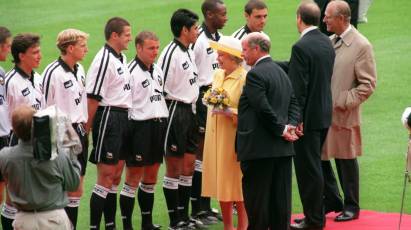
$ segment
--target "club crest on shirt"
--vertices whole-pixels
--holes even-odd
[[[0,85],[4,85],[5,81],[4,82],[4,77],[0,76]]]
[[[177,149],[177,145],[173,144],[170,146],[171,151],[176,152],[177,152],[178,148]]]
[[[63,83],[65,88],[66,89],[67,89],[73,86],[73,84],[71,80],[69,80]]]
[[[160,75],[156,76],[158,77],[158,82],[161,87],[163,84],[162,79]]]
[[[30,94],[30,91],[28,87],[24,89],[21,91],[21,92],[24,97]]]
[[[118,69],[117,67],[117,71],[119,75],[122,75],[124,72],[120,66]]]
[[[109,159],[113,159],[114,155],[113,157],[113,153],[109,152],[106,153],[106,158]]]
[[[145,80],[141,83],[143,87],[144,88],[145,88],[150,85],[150,83],[147,79]]]
[[[213,49],[210,47],[209,47],[206,49],[207,53],[208,54],[212,54],[213,53]]]
[[[183,63],[182,66],[184,70],[188,69],[189,67],[189,63],[187,61]]]

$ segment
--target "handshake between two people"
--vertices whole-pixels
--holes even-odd
[[[303,130],[303,123],[301,123],[296,126],[294,126],[290,124],[286,125],[286,129],[284,133],[283,132],[283,137],[286,141],[293,142],[297,140],[302,136],[304,135]]]

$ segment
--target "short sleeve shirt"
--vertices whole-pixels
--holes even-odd
[[[166,94],[166,99],[174,100],[189,104],[195,103],[199,94],[198,77],[198,73],[193,52],[176,39],[175,39],[165,47],[160,55],[157,63],[161,68],[164,74],[164,91]]]
[[[136,120],[146,120],[156,118],[164,118],[168,117],[168,111],[163,92],[163,83],[164,85],[163,73],[160,67],[153,63],[149,69],[137,56],[131,63],[130,61],[129,67],[131,74],[132,107],[129,111],[129,119]]]
[[[113,106],[123,108],[130,108],[132,102],[130,84],[130,74],[128,69],[125,55],[121,53],[117,54],[113,48],[106,44],[96,55],[88,71],[86,81],[86,91],[88,97],[98,100],[100,106]]]
[[[43,77],[43,94],[44,94],[47,106],[56,105],[59,109],[70,117],[72,123],[82,123],[86,122],[88,117],[87,104],[87,99],[85,87],[85,73],[81,64],[76,64],[73,70],[60,58],[47,66],[42,75]]]
[[[6,74],[6,84],[5,82],[6,90],[6,98],[9,108],[9,118],[11,118],[11,114],[17,106],[25,104],[30,106],[37,110],[45,108],[45,101],[42,93],[41,76],[37,73],[33,71],[30,76],[17,66],[16,65],[13,69]]]

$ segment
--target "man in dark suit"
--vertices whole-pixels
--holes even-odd
[[[296,132],[301,138],[293,144],[296,154],[294,158],[295,168],[299,191],[300,196],[303,207],[305,218],[297,221],[298,223],[291,225],[291,229],[322,229],[325,223],[323,207],[323,190],[324,184],[321,165],[321,149],[331,122],[332,108],[332,101],[330,85],[335,55],[333,47],[330,40],[326,35],[322,34],[318,27],[320,20],[320,9],[315,3],[307,2],[302,4],[298,7],[297,14],[297,26],[298,30],[301,34],[301,38],[296,42],[292,48],[291,58],[289,63],[287,63],[289,77],[292,83],[301,113],[301,119],[297,127]],[[340,211],[343,207],[326,207],[326,213],[335,209]]]
[[[269,37],[261,33],[251,33],[242,41],[243,55],[245,62],[253,68],[248,72],[245,85],[239,101],[237,143],[238,159],[241,163],[244,200],[249,221],[249,230],[257,230],[268,229],[285,230],[289,228],[291,209],[291,161],[294,154],[292,142],[298,138],[293,131],[299,119],[299,113],[291,83],[283,70],[273,62],[269,55],[270,45]]]

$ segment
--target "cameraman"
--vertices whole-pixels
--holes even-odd
[[[38,160],[33,158],[32,131],[32,120],[35,110],[27,105],[18,106],[12,113],[11,118],[13,131],[19,139],[18,145],[4,148],[0,151],[0,169],[6,183],[11,202],[19,210],[13,223],[14,229],[21,230],[31,229],[52,230],[58,229],[71,230],[71,224],[64,209],[68,202],[67,193],[64,191],[75,191],[79,185],[80,179],[80,167],[78,161],[71,161],[66,154],[59,154],[56,159],[43,161]]]

